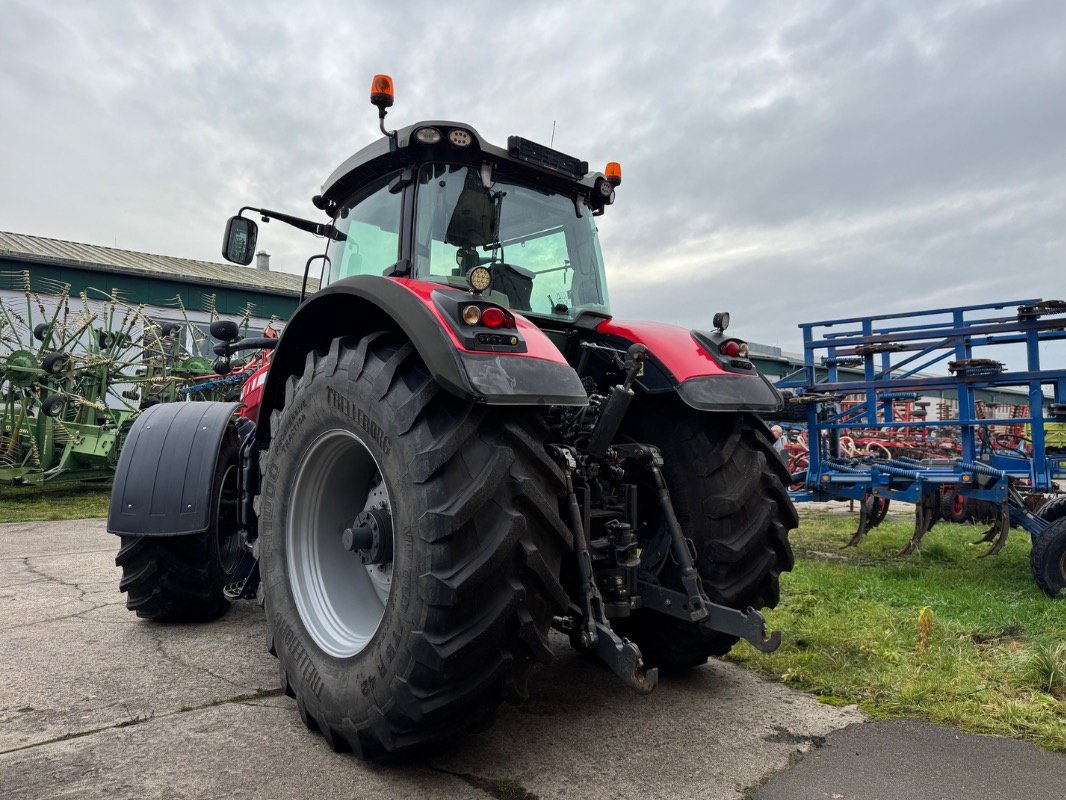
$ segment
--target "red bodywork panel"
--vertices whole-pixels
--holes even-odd
[[[654,356],[672,375],[678,383],[697,377],[724,375],[733,375],[723,369],[695,340],[690,331],[675,325],[646,321],[631,321],[606,320],[597,326],[596,330],[599,334],[614,336],[633,342],[646,345]]]
[[[254,422],[258,421],[259,411],[269,369],[269,361],[253,373],[242,386],[241,393],[241,408],[238,415]]]
[[[568,363],[555,345],[537,326],[512,309],[508,309],[515,319],[514,332],[521,336],[526,345],[527,351],[523,353],[495,352],[490,354],[497,357],[539,360],[569,367]],[[432,298],[433,291],[465,293],[461,290],[438,283],[406,278],[390,278],[392,282],[403,287],[418,299],[433,316],[457,352],[480,356],[491,355],[485,351],[465,348]],[[266,386],[269,363],[269,357],[266,364],[251,375],[242,387],[240,416],[258,422],[259,412]]]
[[[558,349],[539,328],[513,309],[508,309],[516,320],[516,331],[526,341],[527,353],[499,353],[510,357],[536,358],[563,364],[567,363]],[[463,347],[431,296],[434,291],[453,291],[460,294],[466,294],[461,290],[438,283],[406,278],[395,278],[395,282],[405,287],[420,299],[435,317],[457,350],[467,353],[484,354],[485,351],[471,350]]]
[[[604,320],[595,327],[598,335],[646,345],[656,362],[687,403],[697,408],[745,408],[757,410],[775,405],[776,394],[755,371],[745,374],[723,369],[695,338],[690,331],[679,326],[649,321]],[[394,278],[390,281],[411,293],[429,312],[449,342],[461,356],[517,359],[527,363],[539,361],[565,368],[572,375],[572,370],[557,346],[534,324],[512,309],[508,309],[515,319],[515,332],[522,336],[527,348],[526,353],[488,352],[465,348],[444,313],[433,300],[433,292],[465,294],[462,290],[448,287],[438,283],[405,278]],[[257,423],[267,384],[268,365],[263,365],[243,385],[241,415]],[[718,389],[711,389],[704,378],[723,378]]]

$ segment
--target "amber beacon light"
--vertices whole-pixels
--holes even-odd
[[[382,74],[378,74],[373,77],[371,87],[371,103],[383,111],[383,110],[392,106],[394,101],[394,92],[393,79],[388,75]]]

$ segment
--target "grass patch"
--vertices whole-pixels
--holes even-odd
[[[111,487],[106,484],[80,484],[82,485],[30,486],[15,487],[9,486],[0,486],[0,523],[35,521],[44,521],[106,517]]]
[[[1024,738],[1052,750],[1066,751],[1066,600],[1049,599],[1036,587],[1029,569],[1029,536],[1015,530],[1000,556],[977,559],[988,545],[970,545],[984,528],[940,523],[926,536],[920,552],[908,557],[895,556],[909,539],[914,525],[909,518],[889,518],[856,548],[841,550],[857,524],[857,514],[805,514],[791,539],[798,558],[794,572],[784,575],[781,605],[767,615],[769,624],[784,631],[784,642],[777,652],[765,656],[742,642],[730,658],[759,673],[819,694],[830,704],[855,703],[875,717],[916,717],[970,731]]]

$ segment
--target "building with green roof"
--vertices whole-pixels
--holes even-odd
[[[203,312],[213,307],[220,315],[240,315],[251,304],[254,318],[260,320],[288,320],[299,303],[301,276],[269,271],[269,255],[260,252],[256,268],[145,253],[0,231],[0,272],[28,271],[43,284],[55,282],[69,285],[72,297],[93,288],[108,293],[115,291],[127,302],[166,310],[178,301],[191,312]],[[310,285],[309,290],[314,291],[318,285]]]

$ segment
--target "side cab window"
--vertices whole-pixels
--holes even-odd
[[[341,207],[335,228],[348,238],[344,240],[331,242],[327,250],[330,263],[327,283],[356,275],[363,274],[380,276],[398,261],[402,192],[392,192],[389,187],[392,175],[348,199]]]

